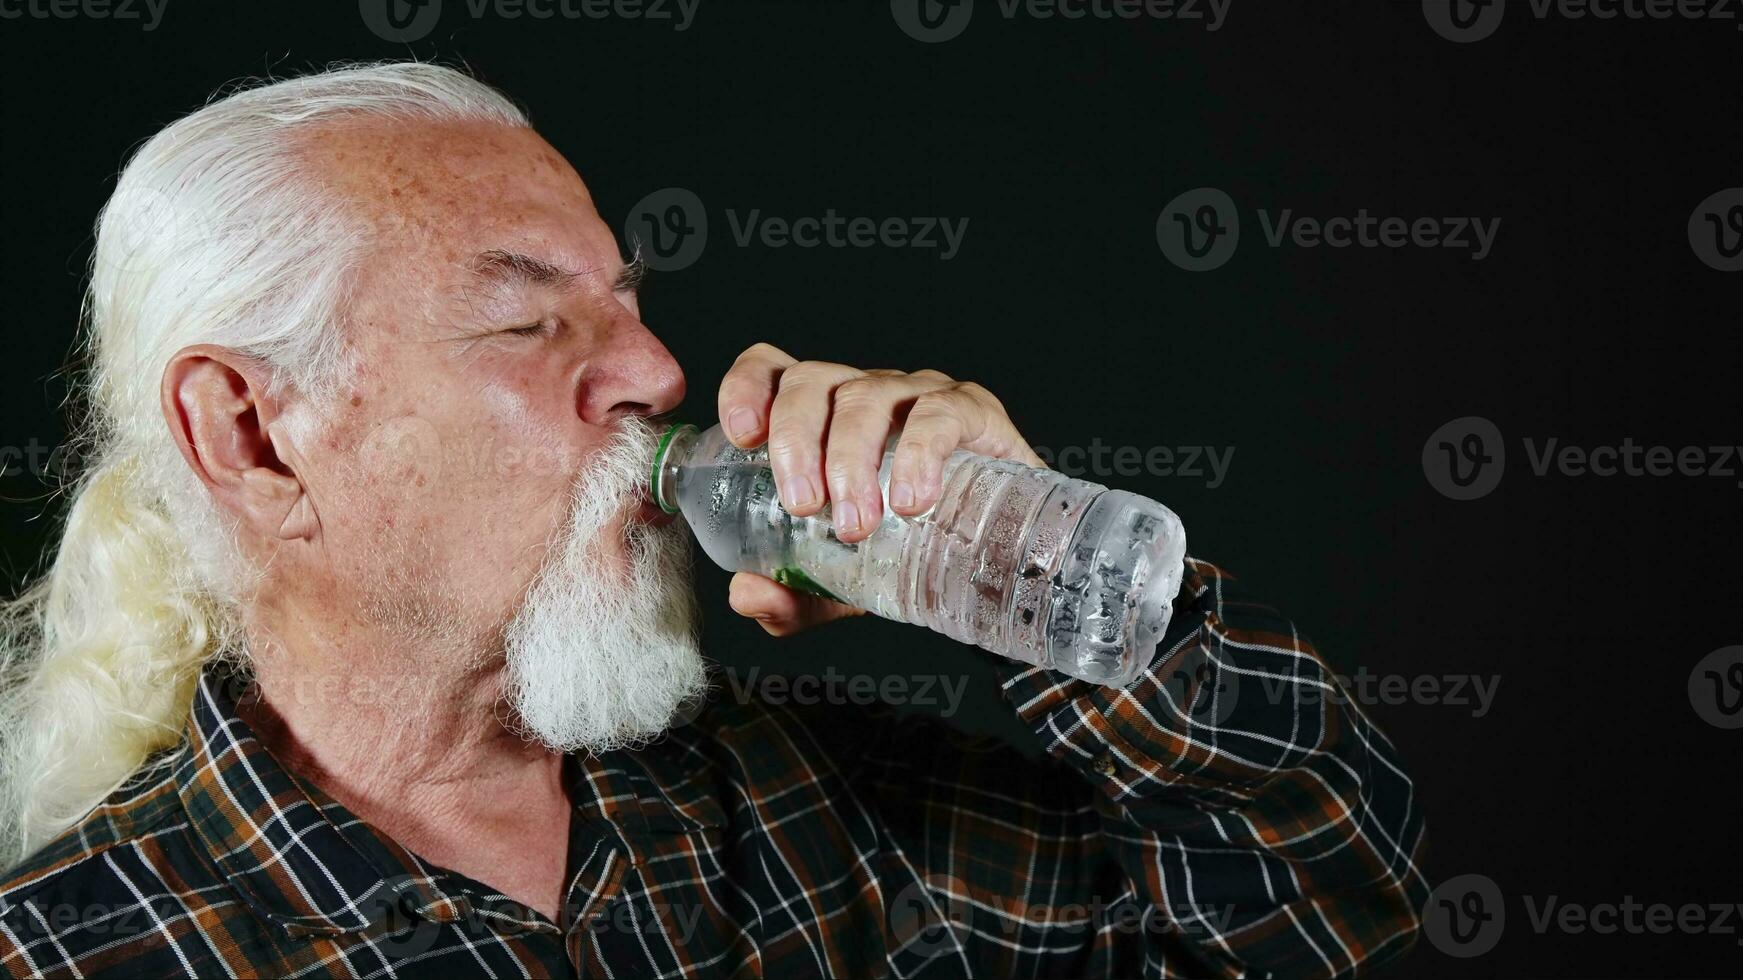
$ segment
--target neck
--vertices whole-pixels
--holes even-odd
[[[299,616],[279,616],[269,629],[263,624],[249,629],[251,661],[261,697],[244,699],[243,717],[282,765],[313,783],[378,830],[428,860],[486,882],[522,902],[555,918],[566,851],[551,835],[566,843],[571,806],[561,781],[563,756],[506,728],[500,696],[506,667],[500,650],[416,649],[405,640],[384,636],[353,622],[342,629],[302,630]],[[506,843],[524,847],[529,834],[546,841],[537,875],[523,866],[518,880],[497,879]]]

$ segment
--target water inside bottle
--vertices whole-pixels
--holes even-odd
[[[915,518],[896,517],[885,505],[883,522],[869,538],[851,545],[835,537],[827,508],[814,518],[794,518],[780,506],[771,469],[762,453],[738,450],[711,432],[672,474],[675,501],[709,556],[725,569],[758,571],[790,587],[858,605],[884,618],[927,626],[963,642],[1100,683],[1123,683],[1149,663],[1167,621],[1183,568],[1184,534],[1173,512],[1145,498],[1013,463],[956,452],[945,463],[940,500],[930,512]],[[887,488],[890,457],[886,457],[880,482]]]

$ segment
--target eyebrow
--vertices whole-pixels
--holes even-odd
[[[562,269],[546,261],[520,253],[494,248],[481,253],[472,260],[468,267],[481,278],[522,282],[537,285],[559,287],[571,284],[580,274]],[[613,282],[613,292],[636,291],[646,275],[646,265],[638,253],[623,269]]]

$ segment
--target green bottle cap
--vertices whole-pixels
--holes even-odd
[[[654,455],[649,487],[651,497],[665,513],[672,514],[678,513],[678,508],[667,505],[661,487],[661,478],[665,456],[677,433],[682,429],[688,428],[694,430],[696,426],[685,423],[675,423],[663,434]]]

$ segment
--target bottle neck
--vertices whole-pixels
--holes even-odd
[[[699,431],[694,425],[680,423],[674,425],[662,436],[654,457],[650,479],[650,498],[668,514],[679,513],[677,472],[688,458]]]

